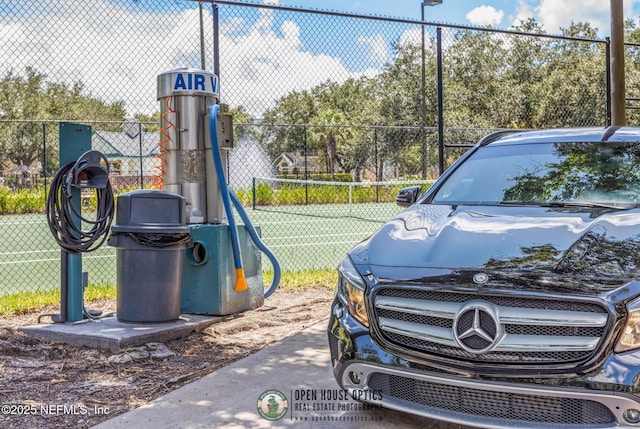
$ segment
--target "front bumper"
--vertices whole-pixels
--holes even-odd
[[[485,377],[448,371],[444,368],[427,367],[419,362],[389,353],[372,338],[368,330],[351,316],[340,300],[336,299],[333,303],[328,335],[334,374],[339,385],[364,401],[404,412],[455,423],[494,428],[526,427],[531,428],[640,428],[640,421],[636,424],[625,419],[625,410],[640,410],[637,382],[640,378],[640,353],[632,352],[610,356],[600,367],[588,374],[533,378],[509,378],[508,374],[498,377]]]

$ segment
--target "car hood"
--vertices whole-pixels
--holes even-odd
[[[640,273],[640,209],[620,210],[502,206],[413,205],[388,222],[367,240],[354,248],[349,255],[364,277],[376,282],[429,283],[479,286],[473,276],[479,273],[487,274],[485,287],[536,289],[558,292],[579,290],[586,293],[603,292],[617,288],[638,277]]]

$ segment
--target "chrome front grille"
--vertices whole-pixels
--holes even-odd
[[[433,353],[458,359],[497,363],[552,363],[575,362],[589,358],[598,348],[608,325],[609,314],[605,307],[593,302],[558,300],[530,297],[501,296],[497,295],[485,296],[409,288],[382,287],[376,291],[373,300],[377,325],[384,338],[391,344],[422,352]]]

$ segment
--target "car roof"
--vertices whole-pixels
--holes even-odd
[[[608,127],[594,127],[574,128],[552,129],[527,131],[499,132],[488,136],[479,142],[480,145],[494,144],[518,144],[572,142],[640,142],[640,127],[630,127],[610,126]]]

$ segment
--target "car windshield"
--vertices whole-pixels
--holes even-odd
[[[565,142],[561,143],[497,144],[481,147],[455,170],[436,192],[431,202],[437,204],[500,204],[599,205],[617,207],[637,206],[640,202],[640,144],[625,142],[589,143]]]

